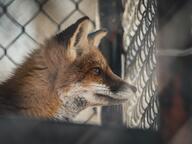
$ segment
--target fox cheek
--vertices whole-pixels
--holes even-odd
[[[70,111],[77,113],[86,108],[87,104],[88,104],[87,100],[83,97],[79,96],[77,96],[73,98],[68,101],[67,100],[64,104],[64,107],[68,108],[69,110],[70,108]]]
[[[88,104],[87,100],[83,97],[76,96],[78,97],[75,97],[73,102],[76,107],[80,109],[84,109],[87,105]]]

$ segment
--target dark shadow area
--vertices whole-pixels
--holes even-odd
[[[156,144],[160,143],[159,134],[153,131],[133,129],[122,128],[116,127],[102,127],[87,125],[80,125],[67,123],[50,121],[34,120],[28,120],[20,118],[0,118],[0,143],[5,144],[40,144],[44,143],[49,144],[87,144],[130,144],[128,143],[141,144],[145,143],[148,144]]]

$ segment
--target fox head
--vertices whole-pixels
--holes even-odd
[[[63,106],[60,110],[57,116],[62,117],[63,110],[67,108],[69,113],[70,111],[72,115],[76,115],[79,112],[87,107],[94,106],[112,105],[121,103],[126,101],[130,96],[134,95],[136,91],[135,87],[127,83],[112,72],[110,68],[105,59],[99,50],[98,46],[101,40],[107,33],[105,30],[99,30],[95,32],[91,33],[90,32],[91,23],[88,17],[85,17],[80,19],[75,23],[69,27],[64,31],[56,35],[55,39],[58,44],[58,48],[64,50],[63,55],[64,63],[60,63],[57,73],[57,77],[55,82],[56,86],[57,94],[63,102]],[[56,62],[55,65],[59,65]]]
[[[25,84],[17,84],[23,87],[21,93],[25,93],[25,107],[29,107],[30,111],[30,115],[40,116],[59,119],[63,119],[67,118],[71,119],[75,117],[79,112],[88,107],[119,104],[126,101],[133,95],[135,95],[136,89],[135,87],[129,84],[113,73],[100,51],[99,52],[98,46],[101,40],[107,33],[105,30],[99,30],[90,34],[90,29],[91,23],[88,17],[83,17],[69,27],[67,29],[48,40],[44,46],[42,46],[40,50],[35,52],[24,64],[24,68],[18,69],[19,73],[17,77],[25,77],[24,80],[20,80]]]

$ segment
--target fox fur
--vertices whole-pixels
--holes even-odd
[[[11,77],[0,85],[0,115],[20,115],[28,117],[65,120],[68,119],[72,120],[78,113],[88,107],[119,104],[128,100],[130,96],[134,95],[136,91],[135,87],[127,83],[112,72],[105,59],[99,50],[98,46],[101,40],[107,33],[105,30],[99,30],[90,34],[90,21],[88,17],[83,17],[69,27],[67,29],[46,41],[44,45],[40,46],[40,48],[36,50],[28,57],[24,63],[19,66]]]

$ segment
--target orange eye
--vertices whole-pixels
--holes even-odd
[[[97,76],[101,74],[101,69],[98,67],[96,67],[92,69],[92,73]]]

